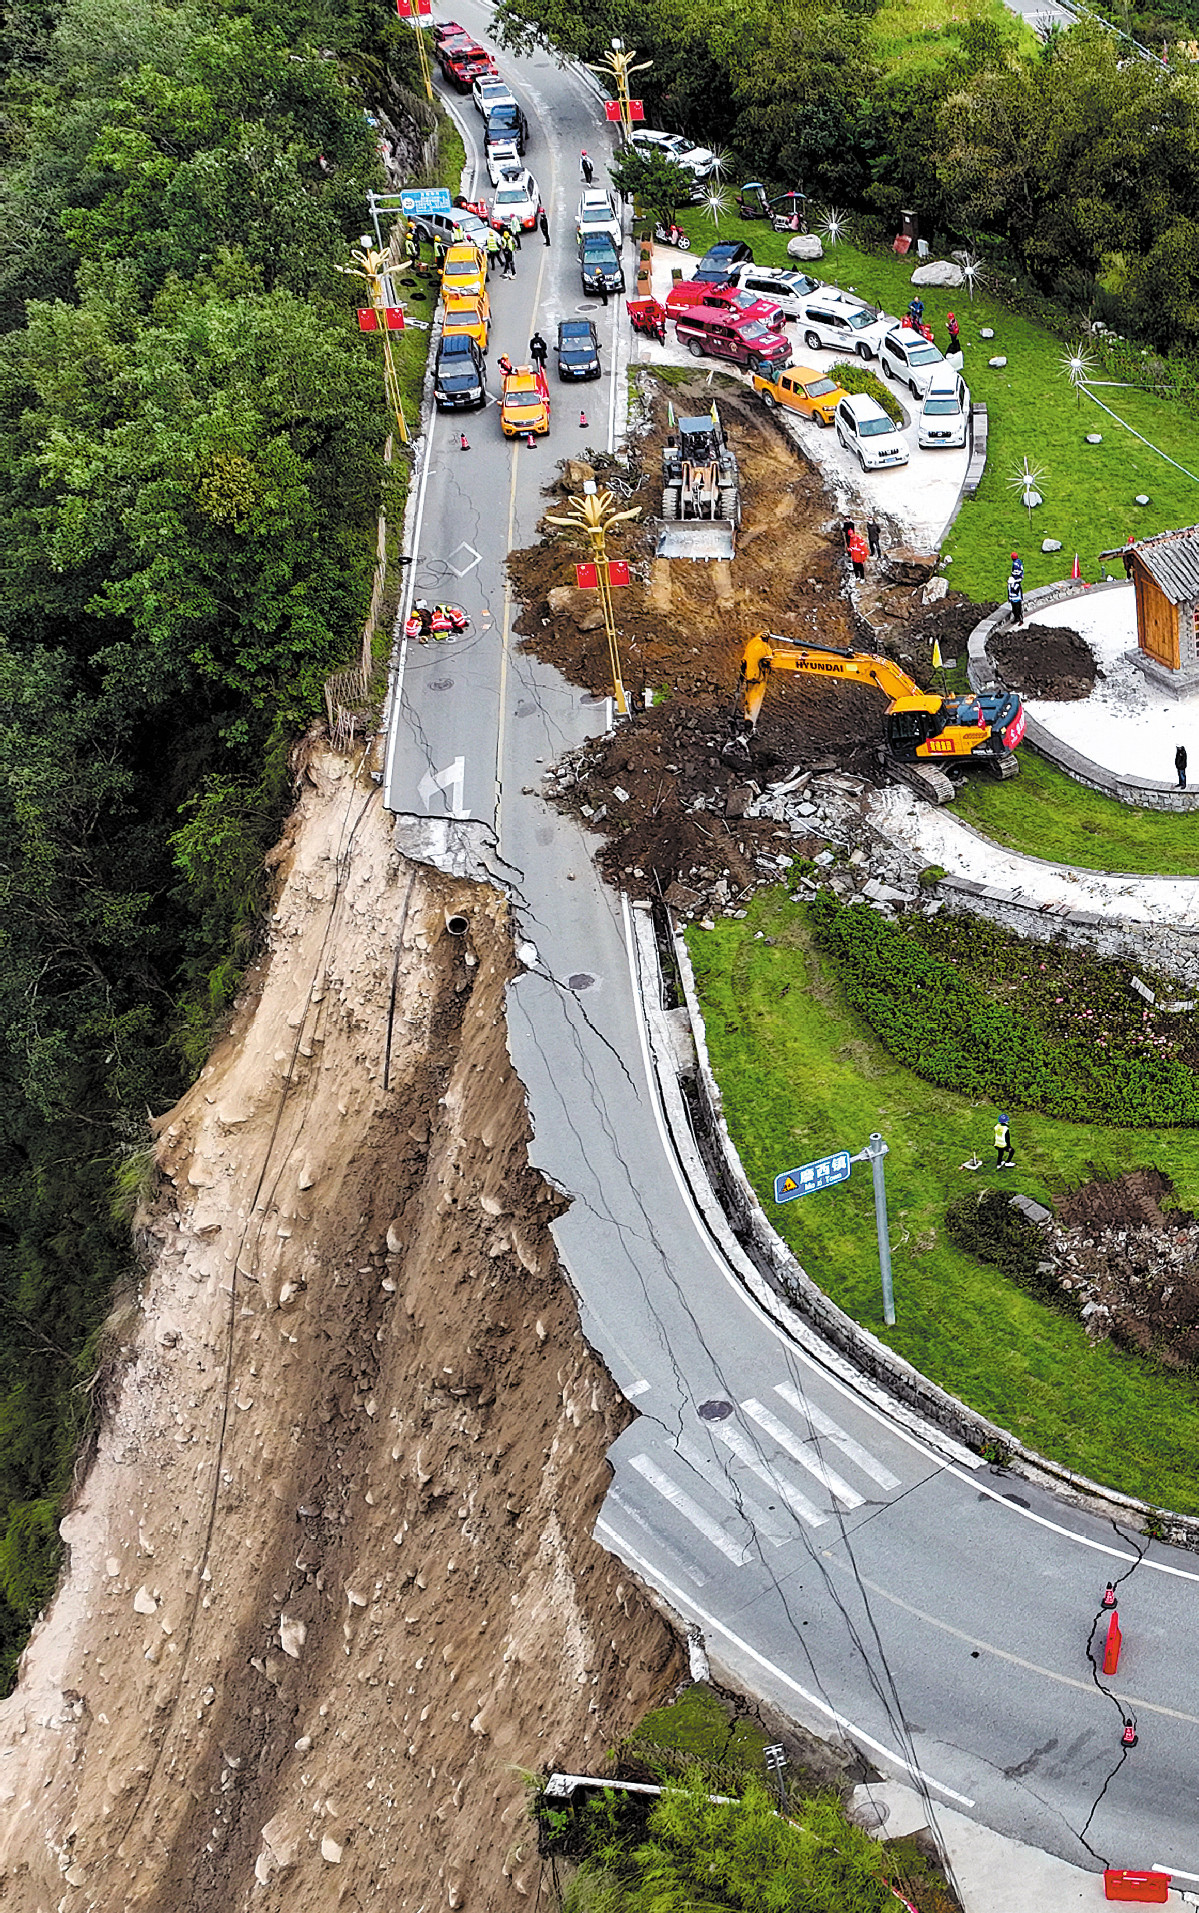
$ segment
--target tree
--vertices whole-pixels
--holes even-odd
[[[621,193],[629,196],[658,222],[668,226],[674,223],[677,207],[690,201],[695,182],[694,174],[687,168],[666,158],[661,152],[643,153],[632,147],[625,147],[617,154],[610,167],[611,176]]]

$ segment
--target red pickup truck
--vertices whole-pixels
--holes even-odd
[[[735,323],[757,323],[780,332],[786,327],[787,316],[779,304],[732,285],[716,285],[700,279],[689,279],[672,284],[666,299],[668,313],[673,317],[684,311],[697,307],[710,308],[725,314]]]
[[[494,74],[498,78],[498,70],[490,53],[478,43],[458,44],[452,41],[439,55],[445,79],[461,92],[469,92],[475,79],[484,74]]]
[[[735,312],[698,305],[674,313],[677,337],[695,357],[711,356],[728,360],[753,372],[774,376],[792,362],[790,344],[783,334],[766,326],[745,320]]]

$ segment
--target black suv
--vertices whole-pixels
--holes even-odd
[[[439,409],[474,409],[486,404],[485,372],[482,355],[474,339],[467,334],[454,333],[442,339],[438,349],[434,378],[434,398]]]
[[[516,156],[524,154],[528,136],[528,125],[524,113],[515,101],[507,101],[496,104],[488,117],[485,136],[485,154],[490,154],[494,149],[509,150]]]
[[[585,380],[598,379],[601,375],[598,340],[595,325],[590,320],[573,319],[559,321],[557,335],[557,360],[559,377],[564,380]]]
[[[588,232],[580,242],[579,254],[583,291],[591,293],[621,292],[625,287],[625,280],[619,256],[610,235],[604,232]]]

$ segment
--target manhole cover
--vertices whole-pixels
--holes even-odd
[[[428,688],[430,691],[441,692],[452,688],[454,681],[451,677],[429,681]]]
[[[700,1418],[711,1422],[722,1421],[733,1413],[733,1403],[718,1399],[713,1399],[700,1404],[697,1412]]]
[[[568,976],[566,980],[568,988],[576,993],[583,993],[594,987],[597,981],[596,976],[588,972],[576,972]]]

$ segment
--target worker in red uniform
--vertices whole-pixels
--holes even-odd
[[[866,564],[869,555],[867,541],[855,526],[847,538],[848,552],[856,580],[860,581],[864,580]]]

